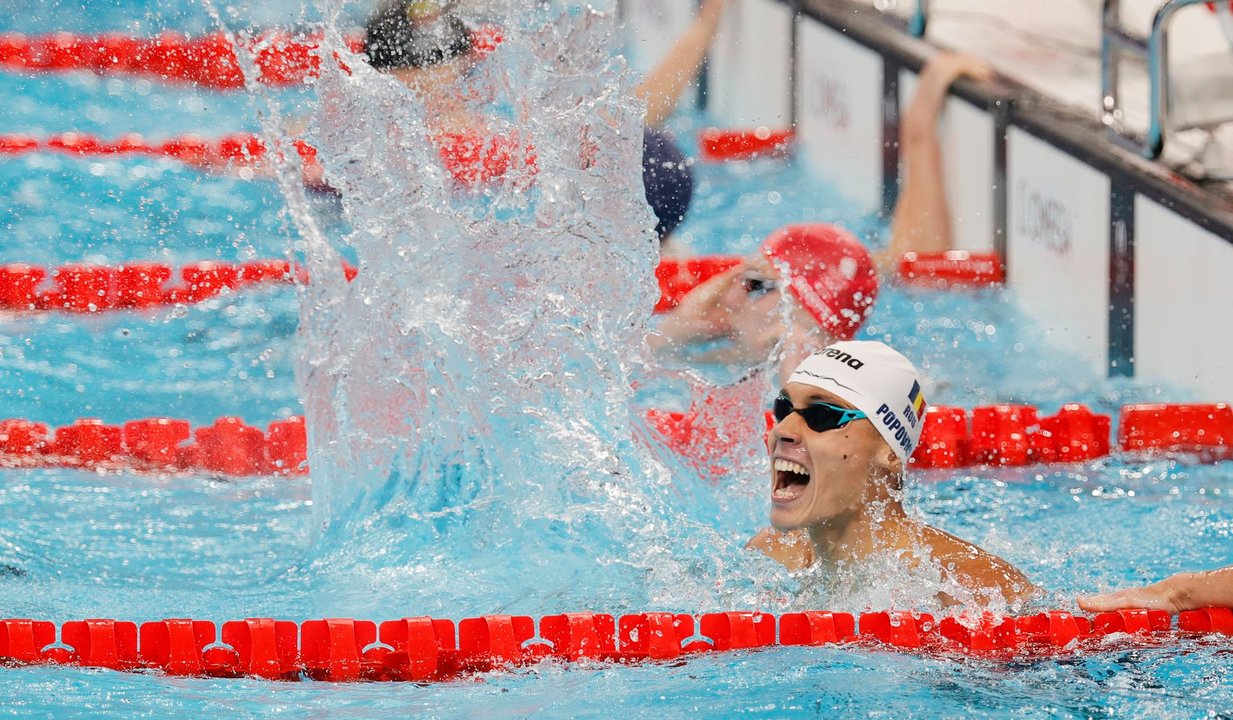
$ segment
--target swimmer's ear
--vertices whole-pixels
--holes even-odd
[[[898,476],[902,475],[904,468],[903,462],[897,454],[892,450],[888,444],[884,443],[875,456],[875,463],[879,469],[888,476]]]
[[[902,475],[904,471],[904,464],[899,455],[888,448],[888,466],[891,473],[895,475]]]

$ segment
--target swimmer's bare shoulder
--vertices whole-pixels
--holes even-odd
[[[803,530],[785,532],[770,528],[764,528],[747,543],[746,548],[756,549],[783,565],[790,571],[804,570],[813,564],[815,558],[812,545],[807,532]]]
[[[923,525],[920,530],[934,560],[967,588],[979,594],[998,593],[1009,603],[1015,604],[1027,602],[1039,594],[1039,590],[1021,571],[1005,560],[971,543],[936,528]]]

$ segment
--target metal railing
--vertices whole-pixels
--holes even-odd
[[[1101,68],[1102,102],[1102,120],[1113,142],[1138,152],[1149,159],[1160,157],[1164,147],[1166,133],[1171,125],[1169,102],[1169,84],[1168,31],[1171,20],[1178,10],[1205,0],[1168,0],[1156,12],[1148,36],[1144,38],[1126,32],[1121,23],[1121,0],[1104,0],[1102,17]],[[1120,67],[1122,55],[1129,51],[1145,59],[1148,65],[1149,87],[1149,122],[1146,134],[1140,142],[1126,128],[1119,98]]]

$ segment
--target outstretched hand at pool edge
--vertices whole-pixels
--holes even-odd
[[[1164,610],[1172,614],[1204,607],[1233,607],[1233,566],[1212,571],[1196,573],[1180,573],[1148,586],[1124,589],[1104,594],[1078,598],[1078,606],[1087,612],[1100,612],[1124,609]]]

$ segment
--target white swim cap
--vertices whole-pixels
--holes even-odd
[[[906,464],[920,438],[926,405],[916,369],[906,357],[883,343],[875,341],[844,341],[835,343],[812,354],[797,366],[788,381],[817,387],[838,396],[866,414],[876,429]]]

